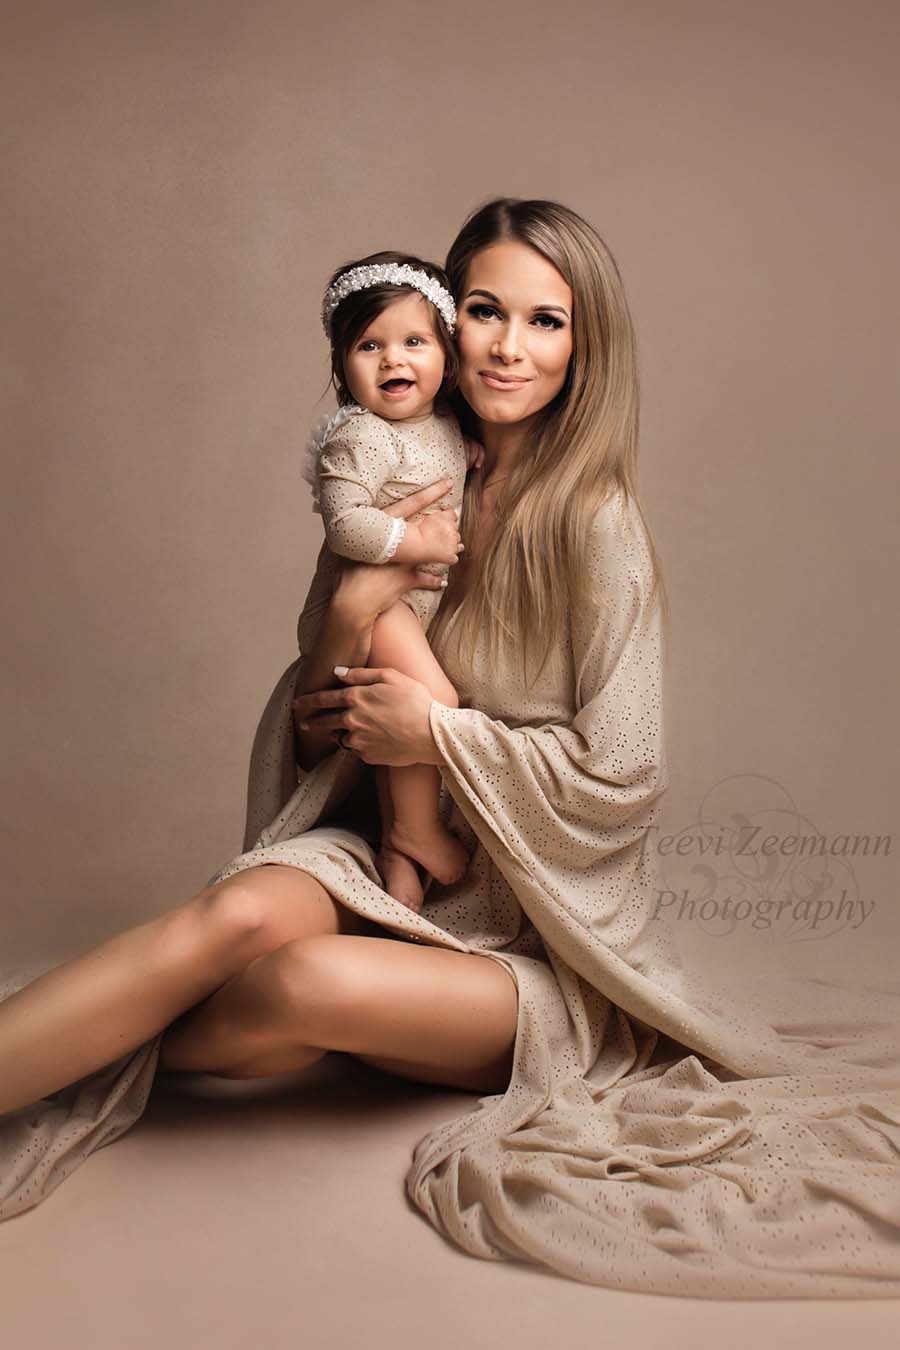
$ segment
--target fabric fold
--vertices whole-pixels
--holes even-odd
[[[0,1116],[0,1222],[32,1209],[49,1196],[90,1154],[115,1141],[139,1119],[147,1105],[157,1069],[161,1036],[156,1036],[102,1068],[33,1103]],[[28,967],[7,973],[0,983],[0,1002],[44,973],[43,968]]]

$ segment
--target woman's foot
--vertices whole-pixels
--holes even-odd
[[[390,895],[415,912],[420,912],[424,896],[423,886],[415,862],[409,857],[383,842],[376,858],[376,864],[384,882],[384,888]]]
[[[465,873],[469,860],[467,852],[459,840],[437,820],[431,825],[414,829],[405,826],[395,819],[389,830],[387,839],[388,845],[422,864],[433,877],[442,883],[449,884],[458,881]]]

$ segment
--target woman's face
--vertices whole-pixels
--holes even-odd
[[[572,291],[556,267],[533,248],[518,241],[503,241],[481,250],[470,263],[458,308],[457,341],[461,367],[459,389],[474,412],[484,423],[519,423],[541,411],[555,396],[564,384],[572,347]]]

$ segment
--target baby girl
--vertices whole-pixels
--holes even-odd
[[[476,443],[466,441],[446,402],[455,384],[459,364],[452,339],[457,316],[443,270],[416,257],[383,251],[340,268],[331,279],[323,301],[322,320],[331,345],[332,380],[338,396],[338,411],[318,424],[306,448],[304,476],[313,488],[314,510],[323,516],[325,539],[318,564],[323,590],[318,604],[307,605],[298,630],[299,651],[306,652],[314,642],[340,564],[336,555],[371,564],[394,562],[419,565],[446,578],[461,546],[457,529],[466,472],[484,453]],[[414,866],[392,867],[392,853],[414,860],[440,882],[454,882],[463,875],[469,858],[460,841],[439,818],[440,773],[434,764],[374,767],[381,820],[380,867],[388,892],[417,910],[425,892]],[[419,588],[408,592],[375,620],[369,665],[390,666],[423,683],[442,704],[458,706],[457,695],[427,643],[426,632],[444,591]],[[452,479],[452,491],[439,502],[403,520],[382,508],[441,478]]]

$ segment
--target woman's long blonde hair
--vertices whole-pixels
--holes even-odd
[[[479,635],[488,635],[488,659],[493,665],[501,642],[510,642],[521,656],[526,680],[528,661],[539,658],[536,680],[564,633],[566,612],[597,604],[584,568],[589,532],[597,511],[618,486],[635,505],[644,527],[653,571],[651,598],[667,603],[658,554],[639,500],[636,470],[639,424],[639,382],[635,335],[618,266],[605,242],[578,213],[554,201],[498,198],[474,210],[466,220],[448,252],[445,268],[456,303],[462,302],[470,261],[485,247],[512,239],[534,248],[557,268],[573,292],[573,350],[563,388],[535,420],[528,448],[505,481],[496,504],[497,522],[461,609],[455,631],[460,650],[472,660]],[[469,550],[481,507],[482,474],[469,475],[459,526],[462,541]],[[466,432],[478,436],[477,419],[459,394],[453,406]],[[450,585],[442,613],[429,630],[430,639],[441,629],[450,605],[458,566],[451,569]]]

